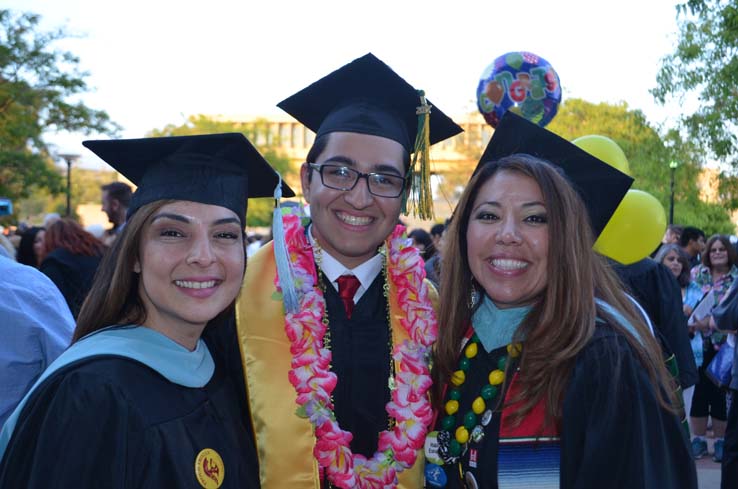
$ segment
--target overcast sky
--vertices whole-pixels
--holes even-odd
[[[495,1],[374,0],[370,2],[351,1],[221,0],[200,1],[142,0],[5,0],[2,7],[41,14],[45,29],[63,26],[75,36],[58,45],[78,55],[94,91],[82,97],[89,106],[104,110],[123,127],[121,137],[142,137],[150,129],[181,123],[190,115],[267,116],[281,113],[274,105],[304,86],[370,50],[414,86],[425,89],[430,99],[446,113],[457,117],[475,109],[475,90],[481,74],[490,61],[507,52],[525,50],[549,60],[561,79],[564,98],[581,98],[593,103],[626,101],[631,108],[643,110],[652,124],[668,123],[678,112],[678,107],[657,108],[650,94],[661,58],[673,51],[677,32],[675,0],[622,0],[615,2],[577,0],[509,2]],[[99,160],[80,145],[85,136],[78,134],[49,134],[47,138],[61,152],[79,153],[87,166],[99,166]]]

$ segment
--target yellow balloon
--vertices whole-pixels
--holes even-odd
[[[626,155],[618,145],[611,139],[607,137],[599,135],[588,135],[577,138],[571,142],[575,145],[606,163],[626,174],[630,174],[629,164]]]
[[[666,217],[664,209],[661,203],[649,193],[639,190],[631,189],[627,193],[594,245],[594,250],[623,264],[631,264],[646,257],[655,249],[662,238],[666,228]]]

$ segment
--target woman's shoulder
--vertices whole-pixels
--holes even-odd
[[[100,355],[85,358],[72,362],[53,373],[38,386],[39,391],[54,391],[55,396],[61,390],[82,395],[94,397],[100,395],[112,396],[123,399],[131,397],[137,384],[137,378],[146,378],[146,366],[126,358],[108,355]]]
[[[135,403],[131,402],[120,371],[121,360],[110,357],[94,357],[76,361],[62,367],[52,373],[35,387],[19,407],[18,417],[15,427],[38,425],[39,429],[47,429],[46,419],[64,419],[67,424],[85,426],[98,417],[113,415],[124,420],[136,415]]]
[[[188,389],[171,382],[149,367],[133,359],[106,354],[82,359],[63,367],[49,376],[38,388],[28,402],[36,402],[40,399],[58,398],[74,402],[84,399],[90,406],[98,406],[105,409],[125,411],[126,415],[136,417],[145,426],[155,425],[166,419],[173,419],[192,411],[194,405],[200,405],[204,400],[204,394],[198,389]]]
[[[576,360],[575,373],[587,372],[589,374],[600,376],[607,376],[611,375],[625,364],[637,361],[637,356],[624,332],[617,329],[608,321],[600,319],[597,323],[591,338],[577,355]],[[578,372],[581,368],[582,372]]]
[[[604,349],[622,351],[627,352],[631,351],[628,341],[623,332],[615,328],[609,320],[600,319],[597,322],[592,336],[583,349],[583,351],[600,351]]]

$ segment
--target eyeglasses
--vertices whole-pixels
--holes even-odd
[[[710,254],[718,253],[727,252],[727,249],[723,248],[717,249],[719,248],[713,248],[710,250]]]
[[[366,179],[369,192],[377,197],[394,198],[400,197],[404,191],[406,182],[405,178],[396,175],[381,173],[363,173],[345,166],[326,164],[320,165],[313,163],[308,163],[308,166],[320,174],[322,184],[327,187],[332,189],[344,191],[350,191],[357,185],[358,181],[362,178]]]

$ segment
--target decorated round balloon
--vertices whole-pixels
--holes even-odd
[[[544,128],[556,115],[561,98],[561,88],[558,75],[546,60],[530,52],[510,52],[499,57],[484,70],[477,88],[477,105],[484,118],[492,127],[496,127],[505,112],[509,109]]]

